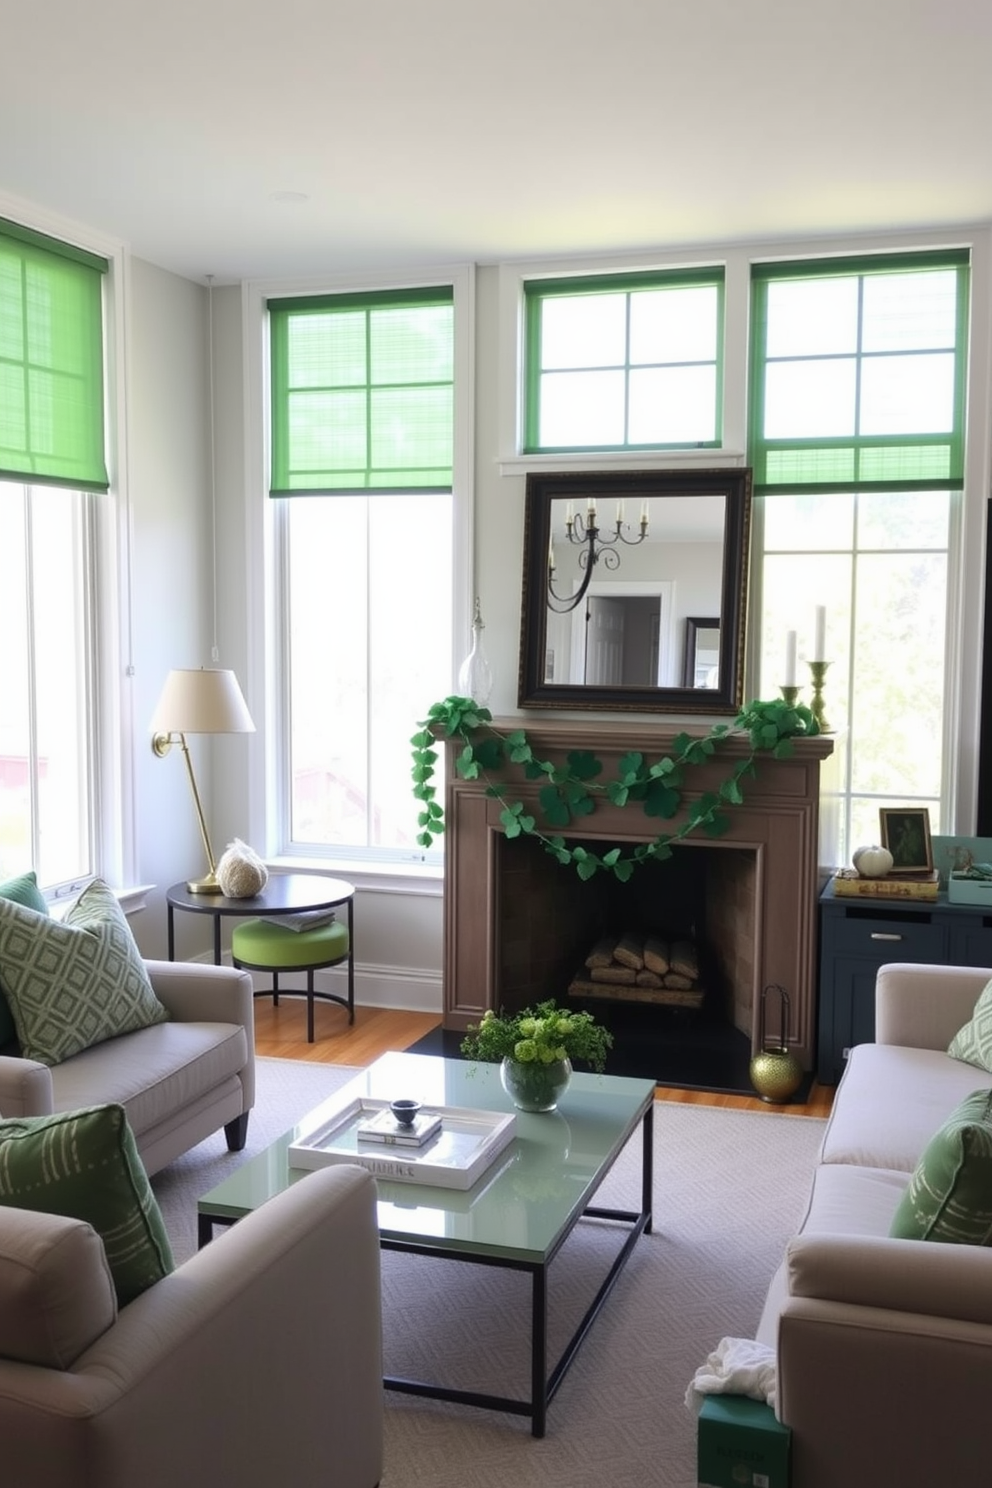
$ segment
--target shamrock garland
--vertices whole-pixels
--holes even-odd
[[[537,758],[522,727],[503,733],[493,725],[491,712],[468,698],[451,696],[433,705],[412,738],[414,795],[422,804],[417,842],[427,849],[444,830],[444,816],[433,782],[438,736],[461,739],[463,747],[454,764],[462,779],[486,781],[486,794],[500,802],[502,829],[507,837],[531,836],[562,865],[573,865],[584,880],[603,870],[626,882],[638,864],[670,858],[673,845],[697,830],[716,838],[729,830],[726,808],[743,803],[743,779],[755,776],[755,758],[765,752],[780,760],[794,753],[794,738],[819,734],[817,721],[807,706],[778,699],[746,705],[730,724],[717,724],[703,738],[681,733],[673,740],[673,754],[649,763],[640,751],[629,751],[618,760],[616,777],[602,782],[603,762],[588,750],[569,751],[562,765]],[[689,804],[683,824],[627,851],[617,846],[602,854],[578,843],[570,844],[558,832],[594,812],[601,798],[617,806],[639,805],[647,817],[671,821],[683,805],[684,780],[692,766],[706,763],[732,734],[748,734],[751,751],[733,763],[728,777],[716,791],[707,791]],[[514,766],[529,780],[543,780],[537,794],[542,826],[511,793],[509,783],[498,779]]]

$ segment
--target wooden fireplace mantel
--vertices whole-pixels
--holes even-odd
[[[813,1067],[815,1051],[815,993],[818,824],[821,762],[834,751],[830,735],[794,740],[794,753],[784,761],[759,755],[754,778],[743,781],[744,805],[728,808],[729,831],[718,839],[698,837],[708,848],[750,849],[758,866],[755,905],[753,986],[750,994],[752,1048],[758,1048],[760,992],[770,982],[787,989],[792,1003],[791,1045],[807,1070]],[[444,1027],[461,1031],[490,1008],[502,1005],[499,946],[497,942],[502,834],[499,803],[486,794],[485,781],[466,781],[457,776],[454,760],[463,747],[461,740],[448,740],[447,749],[444,971]],[[639,750],[651,761],[671,754],[674,741],[681,734],[703,737],[709,730],[696,724],[683,727],[613,720],[494,719],[500,732],[523,727],[537,757],[562,760],[572,750],[591,750],[604,764],[604,779],[616,774],[617,761],[628,751]],[[658,833],[678,826],[682,816],[663,823],[631,807],[621,808],[603,800],[594,813],[560,835],[612,845],[654,840]],[[720,745],[712,761],[688,771],[684,794],[690,801],[726,780],[726,762],[751,752],[747,736],[733,735]],[[541,781],[528,781],[520,770],[513,780],[513,797],[535,812]],[[547,874],[575,873],[547,856]],[[675,852],[697,843],[696,834]]]

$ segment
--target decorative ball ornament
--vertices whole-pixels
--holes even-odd
[[[248,845],[236,838],[226,849],[217,866],[217,879],[225,896],[232,898],[250,898],[260,893],[267,883],[268,871],[264,863]]]
[[[894,861],[892,854],[885,848],[878,845],[868,845],[860,848],[853,853],[852,862],[860,876],[868,878],[878,878],[886,876],[893,869]]]

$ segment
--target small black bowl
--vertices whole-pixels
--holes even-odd
[[[402,1126],[408,1127],[413,1125],[416,1117],[421,1108],[421,1102],[414,1100],[406,1099],[391,1101],[390,1109],[397,1122]]]

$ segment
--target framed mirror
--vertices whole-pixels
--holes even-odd
[[[720,616],[708,617],[686,617],[685,630],[682,681],[683,688],[714,688],[718,687],[719,665]]]
[[[607,473],[530,473],[527,478],[523,568],[523,592],[518,705],[526,707],[673,712],[737,713],[741,705],[751,502],[751,470],[736,469]]]

